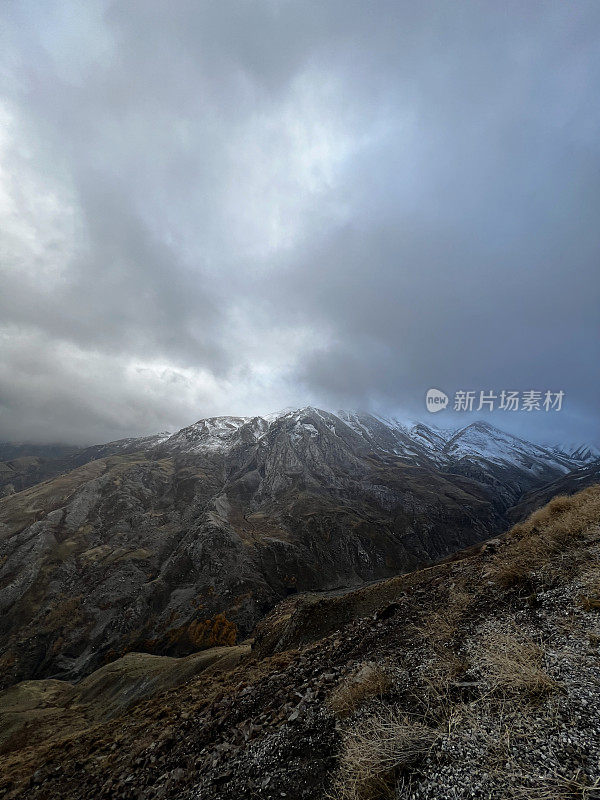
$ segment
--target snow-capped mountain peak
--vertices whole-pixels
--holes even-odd
[[[222,416],[202,419],[170,436],[161,436],[156,445],[165,451],[200,455],[226,453],[236,446],[265,446],[271,434],[288,438],[293,447],[304,441],[320,442],[324,447],[342,444],[354,452],[357,448],[386,457],[395,457],[409,464],[472,474],[473,470],[510,470],[533,476],[560,476],[600,457],[600,451],[593,447],[580,445],[553,447],[543,447],[504,431],[484,421],[477,421],[458,429],[445,429],[419,422],[410,423],[365,412],[342,410],[335,413],[309,406],[298,409],[288,409],[261,417]]]
[[[170,451],[178,451],[183,453],[222,452],[228,450],[238,439],[241,431],[245,429],[252,439],[256,439],[267,429],[268,423],[265,419],[258,417],[221,416],[203,419],[179,431],[166,440],[163,444],[163,448]]]
[[[484,421],[477,421],[457,431],[448,441],[444,447],[445,454],[453,460],[472,459],[508,466],[537,473],[548,468],[565,473],[574,467],[568,460],[540,446],[497,428]]]

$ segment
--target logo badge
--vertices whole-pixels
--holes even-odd
[[[427,410],[433,413],[443,410],[448,404],[449,399],[447,395],[439,389],[431,388],[426,393],[426,404]]]

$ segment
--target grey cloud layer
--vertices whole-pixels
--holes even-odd
[[[599,440],[600,198],[600,10],[596,3],[294,2],[141,2],[15,3],[4,7],[0,157],[3,291],[0,298],[0,437],[89,442],[182,425],[208,414],[266,412],[283,405],[319,404],[421,412],[424,389],[564,389],[568,404],[560,416],[494,417],[497,423],[536,437]]]

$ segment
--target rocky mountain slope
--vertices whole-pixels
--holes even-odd
[[[491,800],[597,800],[600,787],[600,615],[600,485],[570,497],[558,497],[507,534],[463,552],[437,565],[350,591],[287,598],[262,622],[252,649],[236,664],[192,678],[109,719],[97,698],[95,716],[85,725],[57,712],[67,702],[57,696],[75,690],[55,681],[32,682],[0,694],[0,731],[29,697],[50,694],[45,709],[53,715],[45,724],[40,701],[30,702],[31,725],[4,739],[0,794],[8,800],[79,800],[83,797],[118,800],[236,800],[243,798],[318,800],[423,800],[487,798]],[[107,674],[93,674],[78,689],[89,705],[95,683],[102,681],[113,704],[119,693]]]
[[[511,523],[515,523],[524,519],[537,509],[545,505],[554,497],[558,495],[571,495],[596,484],[600,483],[600,459],[571,472],[539,488],[531,490],[523,495],[518,503],[507,511],[507,516]]]
[[[204,648],[240,642],[280,599],[297,592],[331,590],[391,576],[444,557],[506,529],[507,511],[526,493],[566,475],[575,465],[567,455],[559,455],[479,422],[451,433],[421,425],[407,426],[370,415],[307,408],[265,418],[226,417],[203,420],[176,433],[110,443],[67,454],[69,472],[61,459],[59,474],[0,500],[0,679],[5,686],[32,677],[76,679],[130,651],[180,657]]]
[[[67,471],[75,466],[70,458],[79,451],[75,447],[44,445],[39,446],[23,444],[0,443],[0,498],[17,492]]]

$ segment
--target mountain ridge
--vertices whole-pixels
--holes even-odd
[[[325,420],[336,418],[348,425],[355,433],[369,441],[373,442],[373,429],[379,426],[397,434],[401,443],[403,436],[418,445],[422,439],[428,438],[428,449],[436,451],[462,440],[473,432],[481,432],[491,439],[516,442],[569,470],[600,458],[600,451],[593,445],[576,444],[571,447],[563,445],[541,445],[505,431],[483,420],[476,420],[465,425],[453,428],[445,428],[419,421],[404,423],[395,418],[367,412],[340,410],[335,413],[312,406],[306,406],[298,409],[289,409],[265,415],[244,416],[224,415],[203,418],[172,433],[166,432],[140,437],[131,437],[80,449],[84,452],[93,448],[128,448],[132,446],[143,448],[162,445],[166,448],[186,452],[193,452],[193,447],[211,449],[225,446],[241,428],[249,435],[253,433],[257,439],[266,433],[270,426],[282,420],[297,420],[313,414]],[[432,441],[438,446],[432,448]]]
[[[267,417],[219,417],[199,421],[175,433],[117,441],[80,450],[59,463],[60,472],[14,492],[0,500],[0,659],[5,684],[31,677],[77,678],[131,650],[180,657],[207,647],[243,640],[277,601],[299,591],[323,591],[385,578],[431,563],[506,530],[510,511],[525,495],[569,475],[569,460],[484,424],[472,424],[448,436],[421,424],[407,430],[400,423],[357,412],[334,413],[309,407]]]

